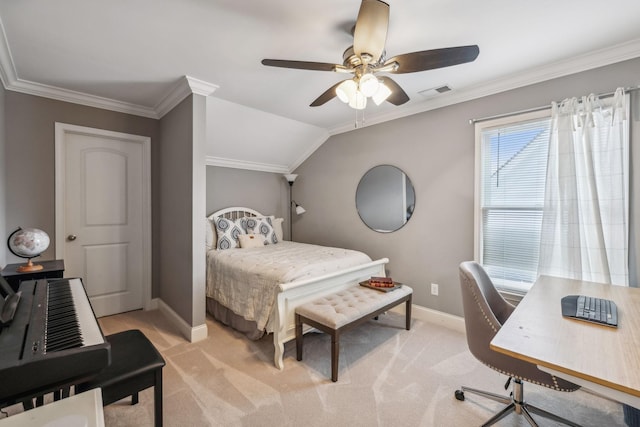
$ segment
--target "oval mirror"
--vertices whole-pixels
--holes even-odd
[[[375,231],[385,233],[396,231],[405,225],[412,215],[415,205],[415,192],[411,181],[401,169],[390,165],[379,165],[371,169],[363,176],[358,185],[356,193],[356,208],[361,219],[368,227]]]

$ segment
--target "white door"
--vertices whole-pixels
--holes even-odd
[[[56,256],[65,260],[65,277],[81,277],[97,317],[143,308],[150,275],[150,262],[147,230],[150,226],[148,183],[150,178],[148,164],[149,138],[56,123]]]

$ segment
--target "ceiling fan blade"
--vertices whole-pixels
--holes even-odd
[[[389,5],[379,0],[362,0],[357,19],[354,32],[354,41],[353,45],[355,54],[359,56],[363,54],[368,54],[372,56],[371,62],[377,62],[384,51],[388,27],[389,17]]]
[[[285,60],[267,59],[263,59],[261,63],[266,66],[279,67],[284,68],[299,69],[319,71],[334,71],[338,68],[344,68],[343,66],[335,64],[316,62],[299,61]]]
[[[392,92],[386,100],[387,101],[397,106],[406,103],[410,98],[406,93],[395,81],[388,77],[382,77],[378,77]]]
[[[428,50],[404,54],[393,57],[386,61],[385,65],[397,62],[399,67],[394,71],[388,71],[396,74],[417,72],[445,67],[461,64],[474,61],[477,57],[479,53],[479,47],[475,45],[447,48]]]
[[[321,106],[332,99],[337,96],[336,93],[336,88],[344,81],[340,81],[331,87],[322,94],[309,105],[312,107]]]

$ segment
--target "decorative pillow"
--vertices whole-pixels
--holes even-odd
[[[215,249],[216,245],[216,236],[215,227],[214,223],[213,218],[207,217],[206,220],[206,250],[208,251],[212,249]]]
[[[263,247],[265,244],[265,240],[263,236],[259,234],[241,234],[239,236],[240,248],[246,248]]]
[[[274,231],[279,242],[284,240],[283,235],[283,223],[284,219],[282,218],[276,218],[272,220],[273,224]]]
[[[275,218],[275,216],[258,216],[252,217],[249,216],[240,218],[236,222],[241,226],[243,230],[246,234],[252,234],[252,229],[247,227],[249,226],[247,224],[250,219],[251,221],[251,227],[255,226],[255,221],[268,220],[273,226],[273,221]]]
[[[265,237],[265,244],[274,244],[278,243],[278,239],[273,228],[272,221],[272,217],[244,217],[242,222],[244,230],[247,234],[259,234]]]
[[[241,226],[239,222],[235,222],[229,219],[219,217],[215,219],[215,224],[217,235],[217,249],[220,250],[232,249],[239,246],[239,236],[242,234],[246,234]]]

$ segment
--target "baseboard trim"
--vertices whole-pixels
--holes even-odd
[[[191,342],[197,342],[206,339],[208,335],[208,329],[206,324],[199,325],[192,327],[183,319],[170,307],[165,302],[158,298],[151,299],[150,305],[159,309],[178,329],[183,336]],[[461,333],[465,333],[465,329],[464,318],[413,304],[412,307],[412,317],[427,322],[439,325]],[[393,308],[391,311],[403,313],[404,315],[405,305],[404,303]]]
[[[457,331],[461,333],[466,333],[465,329],[464,318],[413,304],[412,307],[412,318],[435,324]],[[395,311],[404,313],[405,304],[401,304],[393,308],[391,311]]]
[[[151,301],[150,299],[144,309],[147,311],[155,310],[159,309],[159,298],[152,298]]]
[[[159,310],[166,318],[176,326],[181,334],[191,343],[206,339],[208,335],[208,329],[206,324],[198,325],[193,327],[190,325],[169,306],[165,302],[158,298],[156,299]]]

